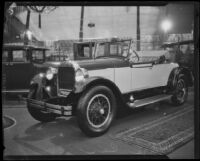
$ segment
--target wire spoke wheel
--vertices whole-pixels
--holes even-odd
[[[112,90],[107,87],[102,85],[98,85],[88,89],[84,91],[84,92],[80,98],[77,105],[77,114],[76,112],[79,127],[85,134],[92,137],[96,137],[101,135],[108,131],[111,125],[114,118],[115,118],[116,110],[117,108],[115,95],[113,94]]]
[[[87,119],[90,125],[96,128],[100,128],[100,127],[104,126],[109,118],[110,113],[111,109],[110,101],[109,100],[105,95],[101,94],[96,94],[98,95],[93,96],[89,102],[87,108]]]

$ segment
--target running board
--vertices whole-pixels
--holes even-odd
[[[126,104],[131,108],[136,108],[150,104],[158,102],[164,100],[170,99],[172,95],[162,94],[163,95],[158,95],[151,97],[146,98],[138,100],[135,100],[133,103],[129,102]]]

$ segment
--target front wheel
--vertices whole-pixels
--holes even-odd
[[[182,74],[180,75],[179,75],[175,89],[174,93],[171,99],[172,103],[175,105],[181,105],[185,103],[187,99],[188,95],[188,87],[187,85],[185,76]]]
[[[113,93],[108,87],[104,86],[96,86],[84,92],[79,101],[77,107],[77,118],[80,129],[87,135],[90,136],[99,136],[105,133],[109,128],[115,116],[116,112],[116,101],[115,97]]]

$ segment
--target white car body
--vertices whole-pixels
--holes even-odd
[[[163,62],[165,63],[157,64],[147,63],[135,64],[133,63],[132,65],[128,67],[114,68],[110,68],[94,70],[88,70],[89,76],[100,76],[105,78],[115,83],[116,85],[120,90],[122,94],[123,94],[135,91],[140,90],[158,87],[165,86],[167,85],[168,79],[170,74],[173,69],[179,66],[177,63],[169,62]],[[158,51],[141,51],[137,54],[141,57],[139,58],[148,57],[155,57],[155,58],[159,59],[160,56],[164,55],[166,51],[162,50]]]

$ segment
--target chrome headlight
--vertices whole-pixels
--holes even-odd
[[[56,74],[58,72],[56,68],[51,67],[47,70],[46,74],[46,78],[49,80],[53,79],[54,74]]]
[[[85,78],[87,78],[89,76],[87,70],[83,68],[79,68],[76,72],[75,77],[76,82],[80,82],[85,80]]]
[[[84,86],[83,86],[86,80],[85,78],[89,77],[87,70],[83,68],[78,68],[80,69],[76,70],[75,77],[75,92],[80,92]]]

